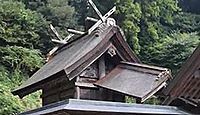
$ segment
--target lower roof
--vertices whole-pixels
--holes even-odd
[[[182,114],[180,115],[190,114],[187,112],[179,109],[179,108],[172,106],[151,105],[143,104],[135,104],[125,103],[115,102],[97,101],[87,100],[71,99],[67,99],[69,100],[62,101],[45,106],[42,107],[37,109],[22,113],[19,115],[31,115],[50,114],[63,115],[74,114],[83,115],[94,114],[99,115],[112,114],[116,115],[123,114],[168,114],[166,115],[173,114]]]
[[[165,83],[171,76],[170,72],[168,69],[159,67],[151,66],[143,64],[134,63],[128,62],[122,62],[109,73],[104,77],[96,82],[95,85],[98,85],[96,86],[100,87],[115,91],[131,96],[138,98],[142,102],[143,102],[154,94],[166,85],[166,83]]]

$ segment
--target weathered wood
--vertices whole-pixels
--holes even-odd
[[[96,88],[87,88],[81,87],[80,90],[80,99],[87,99],[96,100],[100,100],[101,98],[101,94],[100,94],[98,89]]]
[[[55,94],[47,97],[43,97],[42,100],[42,105],[44,106],[45,105],[49,105],[47,104],[53,103],[59,101],[59,95]]]
[[[89,83],[79,82],[75,82],[75,86],[79,87],[92,88],[98,88],[92,84],[94,83]]]
[[[98,21],[98,19],[90,17],[86,17],[86,21],[98,22],[96,21]]]
[[[72,29],[67,29],[68,32],[74,34],[82,35],[86,33],[84,32]]]
[[[67,99],[71,97],[71,98],[74,97],[74,93],[75,91],[74,86],[75,88],[74,80],[70,81],[69,81],[65,78],[61,76],[43,85],[42,90],[42,96],[41,96],[43,101],[43,105],[44,105],[54,102],[59,101],[65,99]]]
[[[63,91],[59,92],[59,96],[60,100],[62,100],[72,98],[74,97],[75,89],[74,87],[66,90],[61,90]]]
[[[96,62],[96,60],[93,64],[88,67],[79,75],[80,77],[79,81],[81,81],[85,79],[83,78],[97,79],[98,79],[98,66]]]
[[[74,87],[76,88],[75,98],[78,99],[80,99],[80,87],[78,86]],[[76,78],[76,82],[78,82],[80,77],[78,75]]]
[[[88,34],[90,34],[103,22],[105,22],[106,19],[116,11],[116,7],[114,5],[114,7],[100,19],[103,19],[98,21],[88,30]],[[102,20],[103,20],[104,21],[102,21]]]
[[[104,21],[103,17],[101,13],[93,2],[92,0],[88,0],[89,5],[90,4],[97,14],[101,19],[103,21],[104,23]]]
[[[105,63],[105,59],[103,54],[99,59],[99,79],[100,79],[106,75]]]
[[[74,87],[74,83],[75,81],[74,80],[70,81],[64,80],[67,78],[62,78],[62,77],[59,79],[52,80],[52,81],[45,84],[44,84],[42,89],[46,90],[49,91],[47,90],[58,89],[59,90],[68,89],[72,87]]]
[[[56,37],[61,41],[62,41],[62,37],[61,37],[53,26],[54,25],[50,24],[50,28]]]
[[[53,42],[60,44],[65,44],[68,43],[64,40],[60,40],[52,39],[52,43]]]

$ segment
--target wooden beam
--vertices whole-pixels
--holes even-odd
[[[102,21],[103,21],[103,17],[101,13],[93,2],[92,0],[88,0],[88,2],[92,7],[95,11]]]
[[[82,35],[86,33],[84,32],[82,32],[77,30],[71,29],[67,29],[68,32],[74,34]]]
[[[76,99],[80,99],[80,87],[78,86],[76,86],[76,92],[75,97]],[[78,82],[80,77],[78,75],[76,78],[76,82],[74,83]]]
[[[57,38],[61,41],[62,41],[62,38],[61,37],[53,26],[54,25],[50,24],[50,28]]]
[[[80,87],[93,88],[98,88],[95,86],[91,83],[78,82],[75,82],[75,86]]]
[[[96,21],[98,21],[98,19],[90,17],[86,17],[86,21],[98,22]]]
[[[99,59],[99,66],[98,64],[99,68],[98,66],[99,70],[99,79],[100,79],[105,76],[106,72],[105,67],[105,59],[103,54]]]
[[[92,34],[90,33],[95,30],[101,23],[106,21],[106,19],[116,11],[116,6],[114,6],[109,12],[104,15],[102,20],[97,21],[88,31],[88,34]]]
[[[75,35],[73,34],[69,34],[68,36],[64,38],[64,42],[65,40],[66,42]]]
[[[67,42],[63,40],[60,40],[52,39],[52,43],[53,42],[60,44],[66,44]]]

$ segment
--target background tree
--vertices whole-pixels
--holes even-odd
[[[0,0],[1,4],[0,5],[0,86],[0,114],[2,115],[15,114],[25,110],[28,110],[34,107],[38,107],[40,105],[39,94],[34,94],[27,97],[22,100],[12,95],[11,92],[13,88],[19,85],[29,76],[37,69],[43,65],[44,61],[42,54],[43,51],[46,52],[48,47],[45,47],[45,44],[47,44],[48,36],[46,27],[47,23],[43,16],[33,11],[26,9],[23,3],[11,0]]]
[[[16,114],[23,111],[27,110],[32,109],[41,105],[40,97],[40,92],[27,96],[21,100],[21,99],[12,95],[11,91],[18,86],[44,64],[44,55],[52,48],[52,44],[50,38],[51,37],[48,31],[49,25],[51,23],[55,26],[62,35],[67,35],[66,28],[70,26],[74,27],[76,20],[73,19],[74,9],[68,5],[68,0],[31,0],[27,1],[23,0],[0,0],[1,4],[0,5],[0,86],[0,115]]]
[[[26,9],[27,8],[42,14],[47,21],[49,21],[49,23],[51,23],[63,37],[67,35],[67,29],[68,27],[72,28],[76,28],[77,18],[75,16],[75,12],[74,8],[69,5],[70,0],[22,0],[22,2],[26,5]]]
[[[63,36],[68,34],[66,31],[67,27],[74,28],[78,28],[78,30],[83,30],[85,22],[85,18],[88,16],[97,17],[93,10],[89,8],[86,0],[0,0],[1,4],[0,5],[0,114],[4,115],[11,114],[15,114],[25,110],[40,106],[41,103],[39,99],[40,92],[28,96],[21,100],[10,93],[16,86],[18,86],[44,64],[44,58],[46,54],[52,46],[48,29],[50,23],[54,25],[58,31]],[[113,16],[116,20],[118,25],[122,28],[125,33],[127,41],[131,47],[139,56],[144,63],[167,67],[172,69],[173,73],[177,72],[181,65],[192,52],[199,43],[200,39],[200,15],[199,8],[200,2],[197,0],[120,0],[93,0],[103,15],[104,14],[115,5],[117,6],[117,11]]]
[[[144,63],[162,66],[172,69],[174,74],[180,67],[180,66],[193,51],[199,42],[199,29],[200,31],[199,15],[195,14],[187,13],[180,10],[179,5],[177,0],[114,0],[105,2],[100,1],[96,3],[101,6],[101,5],[104,7],[98,7],[101,8],[107,7],[106,4],[104,3],[110,3],[108,5],[117,5],[117,12],[114,16],[117,21],[119,26],[122,28],[126,35],[127,41],[133,50],[138,54],[140,58]],[[167,53],[164,47],[171,46],[174,41],[173,47],[183,53],[181,59],[176,59],[176,56],[174,55],[169,58],[170,53],[174,54],[174,49],[169,49]],[[185,43],[186,47],[182,47],[176,44],[182,43],[181,42]],[[100,10],[104,12],[104,9]],[[175,38],[180,37],[182,38]]]

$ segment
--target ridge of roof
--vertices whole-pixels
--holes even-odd
[[[106,30],[109,26],[105,26],[105,23],[103,23],[98,26],[100,27],[98,27],[90,34],[87,33],[89,32],[86,32],[83,34],[71,40],[65,44],[64,44],[59,47],[58,48],[53,55],[54,56],[59,53],[63,50],[67,48],[74,43],[75,43],[83,38],[87,36],[93,36],[95,33],[95,36],[99,36],[97,35],[99,34]]]

